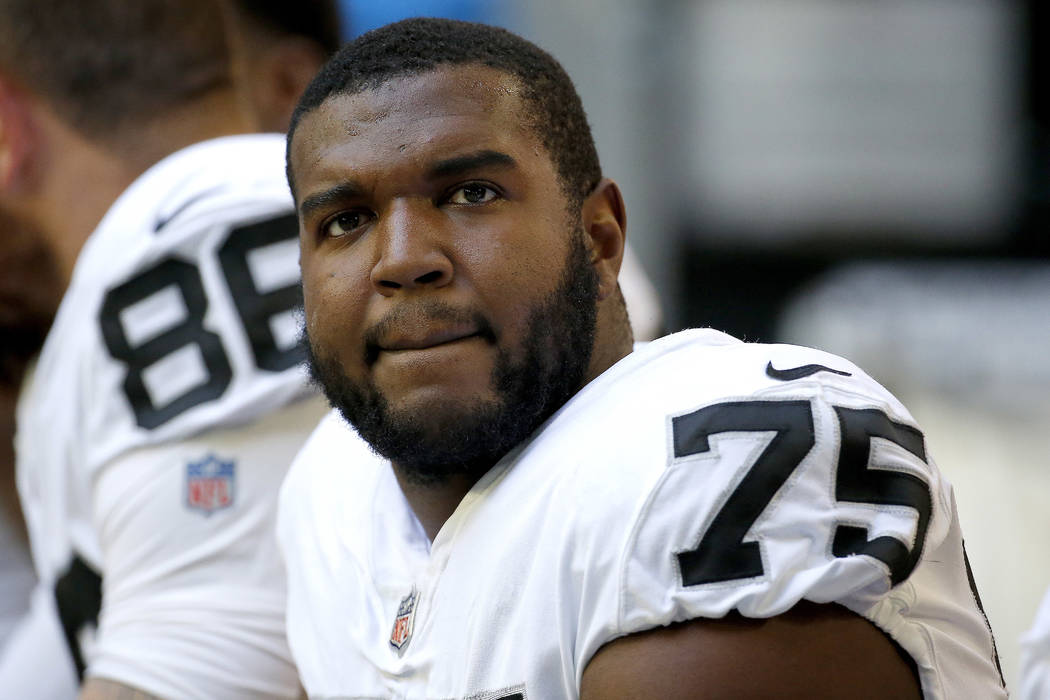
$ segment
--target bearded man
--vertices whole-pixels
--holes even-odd
[[[299,216],[305,318],[313,375],[335,407],[298,456],[282,490],[278,529],[289,571],[288,636],[304,688],[311,697],[499,698],[907,697],[1005,697],[990,631],[971,591],[950,487],[934,466],[912,417],[889,393],[847,360],[807,348],[746,344],[713,330],[689,330],[635,349],[617,278],[625,242],[625,207],[617,186],[603,175],[579,98],[558,62],[533,45],[499,28],[419,18],[381,28],[344,47],[319,74],[298,106],[288,140],[288,172]]]

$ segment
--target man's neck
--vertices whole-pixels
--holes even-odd
[[[411,508],[422,526],[428,538],[432,542],[444,524],[456,509],[464,497],[478,480],[472,476],[464,475],[453,475],[441,483],[424,485],[405,477],[395,465],[393,470],[402,491]]]
[[[393,469],[405,497],[431,542],[480,477],[478,473],[457,475],[437,484],[421,484],[404,476],[395,464]],[[622,299],[610,298],[603,301],[599,307],[595,340],[584,381],[579,387],[576,394],[633,350],[633,336]]]
[[[403,494],[427,535],[428,539],[432,541],[448,519],[455,511],[465,496],[481,477],[478,473],[467,474],[456,474],[439,483],[423,484],[405,476],[395,463],[393,470]],[[629,345],[610,345],[602,358],[592,365],[592,370],[599,374],[627,354],[625,350]]]
[[[168,155],[195,143],[217,137],[253,131],[254,123],[244,114],[231,89],[211,93],[167,112],[163,117],[140,127],[128,127],[126,137],[112,144],[103,144],[87,139],[54,117],[50,118],[48,150],[39,169],[37,195],[30,203],[28,217],[32,223],[49,241],[66,285],[71,279],[74,266],[84,244],[114,202],[131,183],[151,166]]]

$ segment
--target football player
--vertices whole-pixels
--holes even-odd
[[[212,0],[95,0],[79,3],[2,0],[0,4],[0,207],[42,234],[57,253],[59,284],[67,290],[19,407],[19,486],[41,585],[33,604],[43,610],[0,658],[5,697],[57,697],[73,683],[59,659],[37,653],[57,637],[88,677],[82,697],[114,697],[124,693],[183,698],[292,697],[299,691],[283,637],[283,575],[272,534],[276,490],[289,461],[321,407],[302,379],[294,317],[299,298],[294,221],[283,175],[283,138],[246,134],[287,117],[287,105],[245,100],[244,56],[260,55],[264,41],[230,50],[226,23],[243,17],[242,31],[277,31],[265,22],[267,3],[244,3],[243,11]],[[301,3],[303,17],[325,17],[324,36],[337,37],[328,11],[332,3]],[[286,60],[287,80],[303,79],[302,61]],[[324,48],[303,55],[317,63],[335,42],[326,38]],[[48,606],[61,612],[61,626],[49,622]]]
[[[289,570],[289,638],[304,687],[311,697],[540,698],[851,697],[1004,698],[992,636],[971,588],[951,488],[934,465],[919,427],[905,408],[858,367],[836,356],[801,347],[747,344],[713,330],[687,330],[632,350],[632,335],[617,281],[625,235],[624,202],[616,185],[602,175],[583,109],[568,77],[548,54],[504,30],[443,20],[416,19],[381,28],[344,47],[319,74],[297,109],[289,137],[288,173],[299,215],[305,315],[313,375],[337,410],[323,421],[296,460],[282,490],[278,530]]]

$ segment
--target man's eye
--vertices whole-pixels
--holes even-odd
[[[370,219],[371,215],[365,212],[357,211],[350,211],[341,213],[324,225],[323,233],[326,237],[337,238],[348,234],[367,223]]]
[[[449,198],[449,202],[455,204],[479,204],[489,202],[496,198],[498,194],[494,189],[478,183],[471,183],[458,188],[452,194]]]

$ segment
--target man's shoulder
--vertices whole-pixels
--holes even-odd
[[[249,134],[214,139],[188,146],[165,157],[142,173],[113,203],[88,241],[77,262],[78,273],[96,280],[110,276],[118,279],[154,259],[167,254],[193,255],[197,246],[208,245],[208,233],[216,236],[219,229],[232,227],[279,215],[292,216],[292,202],[283,171],[283,150],[281,137],[270,134]]]
[[[609,630],[625,634],[699,617],[719,618],[734,609],[749,617],[775,617],[803,599],[840,603],[860,613],[876,605],[943,544],[950,549],[960,544],[948,536],[954,519],[949,487],[927,454],[923,434],[900,402],[853,363],[828,353],[796,346],[747,344],[703,331],[674,335],[641,348],[592,384],[557,416],[521,457],[532,462],[532,474],[517,478],[525,491],[543,483],[552,512],[572,512],[571,556],[588,560],[573,567],[589,571],[594,561],[607,578],[618,582],[615,614],[586,634],[584,645],[591,653],[609,638]]]
[[[369,446],[346,422],[336,409],[331,409],[321,420],[301,448],[292,463],[281,489],[280,500],[280,528],[295,529],[307,527],[324,529],[327,525],[317,523],[327,515],[339,512],[355,512],[363,515],[371,510],[367,506],[374,491],[373,486],[383,470],[388,468],[388,463],[373,452]]]
[[[691,331],[656,341],[632,354],[589,387],[550,423],[525,456],[541,464],[571,460],[572,467],[550,479],[575,482],[580,505],[599,529],[630,512],[632,545],[642,567],[666,569],[665,578],[691,590],[706,589],[695,582],[770,580],[794,569],[794,563],[770,568],[770,557],[790,550],[793,541],[805,541],[810,523],[821,523],[835,509],[842,510],[843,522],[858,518],[842,501],[866,502],[858,484],[856,494],[836,493],[836,480],[865,479],[869,451],[898,471],[914,474],[916,488],[928,495],[897,504],[926,514],[917,522],[911,509],[892,529],[907,539],[926,527],[930,509],[941,512],[942,480],[926,454],[923,436],[903,405],[855,365],[837,356],[804,347],[742,343],[709,331]],[[746,541],[762,525],[773,527],[754,570],[707,572],[705,563],[694,565],[677,555],[696,551],[706,527],[710,552],[732,540]],[[902,571],[915,562],[874,556],[867,560],[873,572],[886,565]],[[656,546],[675,530],[679,531],[678,553]],[[873,505],[888,503],[882,492],[869,495]],[[640,554],[661,549],[659,561]],[[585,497],[601,491],[601,500]],[[777,606],[762,609],[775,614]]]
[[[185,437],[216,426],[247,422],[308,394],[297,338],[294,310],[300,303],[296,221],[283,171],[282,140],[274,135],[244,135],[201,142],[172,154],[147,170],[117,199],[85,245],[42,352],[39,367],[44,381],[38,382],[37,426],[46,431],[62,421],[65,435],[78,434],[90,447],[90,464],[99,464],[128,447]],[[86,397],[95,397],[89,411]],[[80,351],[67,352],[73,342]]]
[[[553,417],[535,441],[538,445],[549,442],[564,450],[571,441],[584,446],[591,455],[602,455],[603,460],[639,462],[636,448],[642,445],[649,454],[665,453],[673,456],[674,434],[690,416],[710,406],[753,406],[760,411],[773,404],[791,402],[867,407],[883,411],[895,420],[911,424],[913,419],[903,405],[888,391],[849,360],[815,349],[792,345],[744,343],[712,329],[683,331],[640,346],[584,388]]]
[[[913,423],[903,406],[855,365],[837,356],[804,347],[744,343],[715,330],[688,330],[642,345],[572,398],[514,458],[504,485],[520,503],[522,498],[574,514],[577,536],[643,548],[654,546],[670,527],[699,530],[703,520],[717,514],[721,500],[734,491],[774,437],[778,449],[773,453],[794,481],[804,481],[826,491],[840,428],[833,424],[831,403],[888,414],[888,422]],[[698,463],[710,463],[698,479],[682,478]],[[824,460],[822,468],[796,469],[813,447],[807,463]],[[630,537],[646,539],[641,545],[628,542]],[[805,488],[795,492],[805,499]]]
[[[371,450],[367,443],[362,440],[336,409],[330,409],[321,419],[297,454],[284,486],[286,490],[305,487],[311,483],[313,478],[319,475],[342,475],[347,471],[338,463],[362,457],[370,466],[377,466],[381,460]]]
[[[836,439],[834,428],[827,419],[830,404],[881,411],[897,422],[914,423],[904,407],[876,382],[847,360],[818,350],[794,346],[744,343],[717,331],[702,329],[680,332],[641,346],[579,392],[516,454],[514,471],[528,472],[528,489],[537,493],[539,484],[548,484],[553,498],[569,500],[581,515],[580,523],[591,521],[600,529],[608,526],[607,512],[618,518],[629,512],[641,513],[649,493],[680,462],[705,444],[705,434],[749,433],[755,446],[767,440],[770,430],[794,420],[799,433],[811,432],[815,443],[830,444]],[[688,510],[691,496],[683,493],[678,505]],[[718,487],[723,491],[733,486],[728,481]],[[588,495],[601,492],[604,496],[597,500]]]
[[[638,391],[654,388],[664,395],[704,395],[718,398],[756,393],[777,393],[779,387],[801,385],[789,382],[803,382],[809,385],[836,386],[844,389],[882,395],[888,393],[860,368],[845,358],[818,349],[796,345],[743,342],[713,329],[690,329],[639,345],[635,351],[607,373],[612,375],[609,387],[618,386],[617,390]]]
[[[221,215],[224,210],[246,211],[250,217],[252,205],[267,210],[276,206],[290,210],[291,198],[284,172],[283,139],[274,134],[247,134],[220,138],[196,144],[173,154],[156,165],[142,177],[142,193],[136,193],[132,185],[130,201],[143,206],[143,213],[151,217],[151,229],[154,234],[170,235],[193,221]]]

